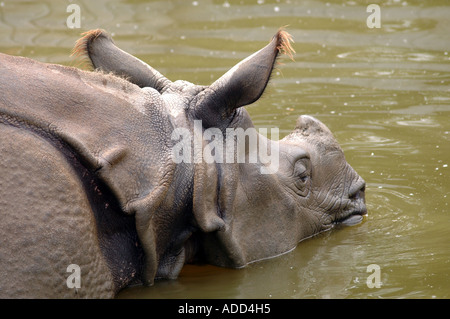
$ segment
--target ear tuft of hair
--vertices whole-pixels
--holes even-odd
[[[276,34],[277,40],[278,45],[277,46],[278,51],[283,54],[288,56],[292,61],[294,61],[293,54],[295,54],[296,53],[291,44],[292,43],[294,42],[292,36],[288,32],[283,29],[285,28],[280,28]]]
[[[101,29],[96,29],[85,32],[81,34],[82,37],[76,41],[74,48],[72,50],[71,56],[81,60],[81,64],[82,64],[88,68],[93,69],[95,68],[89,56],[89,47],[93,41],[97,39],[99,36],[110,37],[107,32]]]

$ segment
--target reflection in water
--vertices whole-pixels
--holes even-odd
[[[448,243],[450,135],[450,40],[448,36],[450,9],[448,0],[420,1],[384,1],[381,6],[382,24],[380,29],[367,29],[366,1],[309,0],[269,1],[244,0],[212,1],[78,1],[82,11],[81,29],[70,30],[65,26],[67,2],[49,1],[30,2],[3,0],[0,9],[0,50],[5,53],[27,56],[46,62],[78,65],[69,56],[71,48],[81,32],[98,27],[108,30],[120,47],[146,61],[173,80],[182,79],[205,85],[210,84],[238,61],[265,45],[280,26],[287,25],[295,40],[295,62],[282,58],[262,99],[247,108],[257,127],[280,127],[280,139],[292,130],[299,114],[310,114],[322,120],[336,136],[344,150],[348,161],[367,182],[366,197],[369,214],[361,225],[333,230],[303,242],[292,252],[277,258],[256,263],[239,270],[225,269],[204,265],[187,265],[177,280],[157,282],[154,287],[136,287],[123,291],[120,297],[159,298],[415,298],[450,298],[450,251]],[[381,288],[367,288],[367,267],[376,263],[381,269]]]

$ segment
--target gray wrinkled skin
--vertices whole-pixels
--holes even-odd
[[[264,91],[279,52],[289,50],[289,35],[280,30],[267,46],[241,62],[209,86],[198,86],[185,81],[172,82],[148,65],[116,47],[105,31],[95,30],[86,34],[78,43],[76,50],[88,57],[98,72],[89,72],[0,54],[0,297],[41,298],[86,297],[112,297],[121,289],[133,283],[152,284],[156,278],[176,278],[185,263],[200,261],[222,266],[238,268],[255,261],[276,256],[292,250],[301,240],[330,229],[337,223],[356,224],[365,213],[364,182],[346,161],[342,150],[325,124],[309,116],[300,116],[293,132],[280,141],[271,141],[260,135],[256,136],[261,145],[277,145],[279,149],[279,168],[272,174],[261,174],[262,163],[174,163],[171,152],[176,142],[170,137],[175,127],[194,131],[194,120],[202,120],[202,130],[217,128],[224,132],[224,145],[230,137],[225,134],[227,128],[253,128],[253,123],[243,107],[256,101]],[[81,289],[69,289],[66,284],[70,263],[81,266]],[[252,150],[248,147],[244,152],[250,157]]]

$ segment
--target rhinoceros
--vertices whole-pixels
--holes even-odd
[[[271,140],[255,130],[251,119],[244,107],[258,100],[265,89],[280,52],[292,55],[291,36],[284,30],[279,30],[267,46],[241,61],[209,86],[196,85],[185,81],[171,81],[146,63],[118,48],[105,30],[91,30],[77,42],[76,51],[86,56],[94,68],[94,72],[39,62],[26,58],[0,54],[0,297],[41,298],[111,298],[123,288],[133,284],[152,285],[156,279],[176,278],[185,263],[202,262],[225,267],[237,268],[291,251],[304,239],[331,229],[338,224],[356,224],[366,214],[364,181],[346,161],[343,151],[329,129],[314,117],[304,115],[299,117],[292,132],[280,140]],[[237,132],[243,132],[245,144],[240,146]]]

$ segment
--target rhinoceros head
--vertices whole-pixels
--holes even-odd
[[[111,39],[104,31],[89,32],[78,45],[78,50],[86,53],[95,68],[122,76],[146,90],[156,90],[164,102],[176,131],[172,135],[173,161],[185,168],[176,171],[183,176],[172,180],[184,182],[174,186],[184,190],[178,193],[188,194],[189,207],[183,213],[191,216],[188,235],[183,237],[186,242],[173,244],[174,251],[166,250],[163,265],[159,265],[158,274],[163,278],[165,272],[172,272],[169,277],[175,275],[169,266],[171,260],[180,255],[180,246],[183,251],[184,261],[191,259],[186,248],[195,246],[195,256],[215,265],[234,267],[241,267],[251,262],[275,256],[291,250],[302,240],[329,229],[341,222],[350,224],[358,222],[366,212],[364,193],[366,184],[347,162],[340,146],[328,128],[318,120],[310,116],[300,116],[292,133],[278,141],[269,139],[255,130],[249,115],[243,107],[259,99],[267,84],[280,51],[291,55],[290,34],[280,29],[267,46],[240,62],[209,86],[199,86],[183,81],[172,82],[150,66],[116,47]]]

